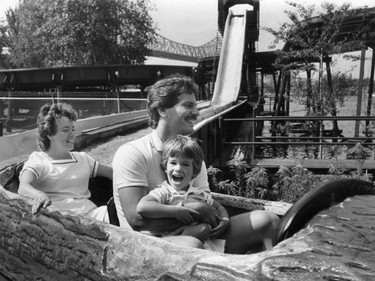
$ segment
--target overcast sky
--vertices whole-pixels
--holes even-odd
[[[216,36],[218,28],[217,23],[217,0],[149,0],[154,9],[150,13],[158,29],[157,31],[160,35],[177,42],[198,46],[208,42]],[[277,29],[280,25],[288,20],[284,12],[284,10],[291,10],[284,0],[260,0],[260,27],[271,27]],[[359,0],[351,1],[339,0],[327,1],[332,2],[339,6],[345,3],[350,3],[353,8],[364,7],[375,7],[375,0]],[[267,51],[269,46],[273,39],[271,35],[261,29],[258,47],[258,51]],[[4,18],[4,13],[9,7],[13,7],[19,3],[19,0],[1,0],[0,9],[0,18]],[[305,0],[296,2],[308,5],[314,5],[318,9],[322,2],[327,2],[324,0]]]
[[[211,40],[216,36],[217,29],[217,4],[218,0],[149,0],[154,4],[155,10],[150,12],[159,29],[159,33],[163,36],[178,42],[194,45],[201,45]],[[291,10],[284,0],[260,0],[260,27],[271,27],[277,29],[280,25],[288,20],[284,12],[286,10]],[[335,0],[333,2],[338,6],[349,2],[353,8],[362,7],[366,6],[371,7],[375,6],[374,0],[357,0],[353,1]],[[259,47],[260,51],[266,50],[273,39],[268,33],[261,30],[260,33]],[[305,1],[295,1],[309,5],[314,5],[318,9],[322,2],[331,2],[326,0],[309,0]]]

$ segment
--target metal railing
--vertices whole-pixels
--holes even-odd
[[[60,102],[65,102],[71,104],[78,114],[78,119],[83,119],[98,116],[108,115],[139,110],[145,110],[147,107],[147,98],[109,97],[91,97],[96,93],[87,93],[87,97],[68,97],[64,96],[60,97],[53,96],[31,97],[0,97],[0,108],[3,112],[0,112],[0,121],[3,126],[0,136],[2,136],[5,128],[7,129],[6,134],[34,129],[36,127],[37,115],[41,107],[42,106],[47,103]]]
[[[224,118],[220,121],[223,123],[222,142],[222,146],[227,145],[244,145],[252,147],[251,156],[254,160],[256,148],[262,145],[275,146],[309,146],[314,145],[319,146],[320,154],[322,153],[322,146],[352,146],[356,143],[361,143],[367,145],[375,145],[373,142],[375,138],[374,130],[366,126],[370,124],[375,124],[375,116],[335,116],[310,117],[302,116],[279,116],[277,117],[265,117],[243,118]],[[324,129],[323,121],[341,121],[364,122],[363,136],[346,136],[342,135],[342,128],[339,126],[338,130],[330,129]],[[248,135],[246,141],[238,140],[228,141],[228,136],[226,136],[226,131],[231,122],[252,122],[251,131]],[[262,129],[266,121],[271,122],[271,132],[264,134],[264,132],[257,132],[257,124],[261,124]],[[289,126],[291,124],[301,124],[299,125],[313,124],[318,125],[315,127],[302,129]],[[289,127],[281,134],[275,129],[278,123]]]

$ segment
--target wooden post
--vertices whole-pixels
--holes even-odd
[[[357,105],[356,116],[361,116],[362,97],[362,93],[364,74],[365,59],[366,51],[366,42],[364,37],[364,42],[362,43],[361,52],[360,68],[360,72],[358,86],[357,101]],[[355,123],[355,128],[354,137],[358,137],[359,135],[359,130],[360,122],[358,119]]]
[[[11,99],[12,95],[12,91],[8,91],[8,110],[6,119],[5,123],[11,122],[12,120],[13,103],[13,100]]]
[[[287,86],[286,91],[287,99],[285,103],[285,116],[289,116],[290,114],[290,98],[291,82],[291,74],[289,71],[288,75]]]
[[[371,116],[372,98],[373,89],[374,79],[374,75],[375,57],[375,51],[373,48],[372,57],[371,70],[369,87],[368,94],[367,112],[367,117],[369,117]],[[370,120],[366,120],[366,127],[370,124]]]
[[[61,96],[62,88],[61,86],[57,86],[56,88],[57,102],[61,102],[60,101]]]

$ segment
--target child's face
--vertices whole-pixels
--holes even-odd
[[[166,172],[169,184],[177,190],[182,190],[188,186],[193,177],[193,159],[184,158],[180,156],[174,157],[169,157],[166,165]]]

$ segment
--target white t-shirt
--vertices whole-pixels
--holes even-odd
[[[165,172],[161,169],[161,152],[162,142],[154,129],[150,134],[136,140],[126,143],[119,148],[114,157],[112,165],[113,169],[114,199],[116,205],[117,213],[121,227],[132,229],[131,228],[126,219],[120,203],[118,190],[122,188],[131,187],[137,187],[147,189],[147,193],[155,188],[163,182],[166,178]],[[202,167],[202,168],[198,176],[192,181],[192,185],[201,189],[209,191],[209,187],[206,167],[204,161]]]
[[[26,170],[30,171],[35,174],[36,180],[33,187],[47,194],[53,205],[61,209],[72,211],[76,213],[85,214],[93,208],[97,208],[95,204],[88,200],[86,206],[82,206],[84,201],[80,199],[88,199],[91,195],[88,186],[90,177],[96,176],[99,163],[91,157],[86,152],[70,152],[71,159],[57,160],[53,160],[44,152],[33,152],[25,163],[20,175]]]

